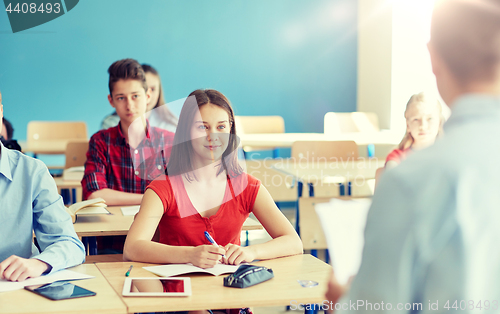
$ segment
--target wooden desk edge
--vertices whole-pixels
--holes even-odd
[[[318,296],[306,296],[296,293],[293,298],[283,297],[275,299],[269,299],[249,302],[244,300],[240,303],[254,303],[252,304],[241,304],[234,300],[223,305],[229,307],[251,306],[255,307],[268,306],[283,306],[290,305],[294,302],[305,304],[321,304],[325,299],[324,295],[331,270],[331,266],[308,254],[301,254],[299,255],[290,256],[269,260],[265,260],[252,263],[253,264],[261,264],[273,268],[277,262],[283,259],[291,259],[282,264],[287,266],[299,262],[299,264],[306,263],[310,264],[309,268],[313,268],[317,274],[310,279],[317,280],[319,279],[314,277],[320,276],[320,285],[313,289],[320,289],[320,293],[313,293]],[[95,264],[118,295],[120,295],[126,305],[129,313],[159,311],[165,310],[161,304],[160,298],[150,298],[151,302],[147,304],[143,302],[137,302],[138,298],[123,297],[121,295],[123,283],[122,276],[131,264],[134,265],[134,270],[136,270],[136,276],[140,277],[144,275],[154,277],[154,274],[150,273],[142,269],[143,266],[154,265],[149,263],[131,262],[111,263],[97,263]],[[198,310],[207,309],[200,302],[200,298],[194,302],[190,301],[190,309],[184,306],[174,305],[168,309],[173,311],[180,310]],[[110,273],[109,278],[105,275],[111,271],[117,274]],[[304,292],[313,292],[318,290],[304,290]],[[292,266],[292,269],[287,269],[286,272],[294,271]],[[235,292],[241,293],[241,289],[236,289]],[[206,277],[211,280],[217,277]],[[311,276],[305,273],[301,276]],[[250,292],[250,290],[245,290],[245,293]],[[259,287],[255,286],[248,289]],[[299,290],[307,288],[294,289]]]

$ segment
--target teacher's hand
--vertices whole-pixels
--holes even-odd
[[[337,280],[335,276],[332,271],[332,274],[329,281],[327,290],[325,296],[328,301],[334,304],[335,304],[342,295],[346,292],[347,288],[347,287],[340,284]]]

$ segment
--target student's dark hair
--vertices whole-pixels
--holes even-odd
[[[139,63],[136,60],[128,58],[130,59],[123,59],[115,62],[108,68],[109,78],[109,87],[110,95],[112,96],[113,89],[116,82],[122,79],[126,80],[130,79],[139,81],[142,85],[146,92],[147,90],[147,85],[146,80],[145,73],[143,69]]]
[[[238,140],[236,134],[236,128],[233,110],[229,101],[223,94],[218,91],[211,89],[199,89],[194,91],[189,95],[184,104],[180,114],[178,126],[175,133],[173,146],[165,174],[173,176],[174,175],[184,174],[189,182],[196,178],[190,172],[195,170],[192,161],[192,157],[195,153],[192,146],[191,139],[191,129],[196,114],[202,106],[209,104],[222,108],[228,113],[230,127],[230,131],[227,148],[223,153],[221,159],[221,166],[218,171],[217,176],[225,170],[229,176],[234,177],[242,173],[244,171],[238,163],[237,156]]]
[[[11,140],[13,138],[14,130],[13,126],[12,125],[8,120],[3,117],[2,120],[3,125],[6,127],[7,135],[6,141],[7,140]]]
[[[488,81],[494,78],[498,73],[500,65],[500,0],[438,0],[435,4],[431,24],[431,38],[430,43],[447,65],[449,69],[460,83],[466,84],[477,80]]]

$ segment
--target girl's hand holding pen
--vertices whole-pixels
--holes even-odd
[[[192,264],[201,268],[210,268],[215,266],[221,260],[223,255],[226,253],[225,249],[221,247],[217,247],[213,245],[199,245],[201,246],[194,247],[192,251],[189,259]]]

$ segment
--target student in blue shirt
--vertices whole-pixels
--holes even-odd
[[[43,162],[27,156],[18,151],[7,149],[0,141],[0,279],[19,281],[80,264],[84,261],[85,253],[84,246],[78,238],[74,230],[70,216],[66,213],[62,199],[58,193],[56,185]],[[0,102],[0,130],[2,127],[3,107]],[[33,243],[33,230],[41,252],[41,254]]]
[[[446,312],[483,313],[498,313],[500,309],[500,161],[500,146],[496,142],[500,137],[500,0],[438,0],[434,9],[431,26],[431,38],[428,46],[438,89],[445,103],[451,107],[451,116],[444,126],[444,134],[434,145],[414,153],[405,162],[385,173],[378,185],[368,217],[365,232],[365,243],[361,266],[348,291],[334,306],[341,312],[442,313]],[[329,300],[335,303],[344,288],[332,278],[327,294]]]

